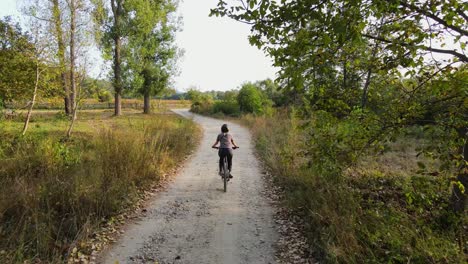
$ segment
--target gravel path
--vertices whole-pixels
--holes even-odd
[[[235,141],[241,148],[234,151],[233,166],[234,179],[229,183],[227,193],[223,192],[221,180],[217,173],[218,152],[211,148],[223,122],[219,120],[191,114],[186,110],[175,110],[173,111],[200,124],[204,130],[201,145],[166,190],[155,196],[154,200],[148,205],[146,216],[127,228],[124,235],[103,255],[102,263],[161,263],[275,263],[275,254],[274,245],[280,235],[275,231],[274,208],[261,193],[265,188],[259,164],[253,153],[253,144],[248,130],[238,125],[227,122]]]

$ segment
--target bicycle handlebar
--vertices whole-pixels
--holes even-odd
[[[212,146],[213,149],[219,149],[221,147],[214,147]],[[236,149],[240,147],[238,147],[233,147],[233,149]]]

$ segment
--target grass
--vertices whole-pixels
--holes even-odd
[[[65,260],[73,244],[81,238],[86,236],[103,221],[119,213],[138,199],[139,193],[157,183],[169,169],[173,168],[194,146],[193,137],[199,135],[199,129],[190,121],[168,114],[143,115],[127,110],[122,117],[112,117],[110,111],[89,111],[80,113],[71,141],[63,138],[68,121],[59,114],[51,112],[34,114],[28,134],[24,137],[18,136],[23,124],[18,120],[0,121],[0,235],[0,262],[5,263],[30,261],[55,262],[59,263]]]
[[[423,139],[411,136],[401,137],[399,141],[389,144],[379,155],[370,154],[360,157],[355,165],[342,170],[331,159],[310,160],[306,152],[314,144],[302,128],[299,120],[290,117],[289,113],[280,113],[271,118],[248,116],[242,117],[242,122],[250,127],[256,142],[256,149],[275,178],[275,182],[284,189],[287,204],[296,210],[297,214],[305,219],[307,236],[317,259],[325,263],[465,263],[467,256],[463,236],[467,221],[466,216],[455,216],[449,208],[450,186],[448,175],[440,175],[431,172],[438,166],[438,162],[421,156],[417,157],[414,148],[418,145],[427,143]],[[417,162],[422,162],[427,165],[423,171]]]
[[[151,99],[151,105],[154,110],[176,108],[190,108],[190,100],[175,100]],[[92,110],[93,109],[111,109],[115,106],[113,101],[105,102],[100,102],[96,99],[87,98],[80,101],[80,109]],[[63,98],[39,98],[36,103],[35,109],[63,109]],[[140,110],[138,109],[143,109],[143,99],[122,99],[122,108]],[[27,102],[20,101],[18,102],[14,102],[7,104],[7,108],[13,108],[17,109],[24,108]]]

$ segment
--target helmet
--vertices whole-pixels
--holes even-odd
[[[221,132],[224,133],[230,132],[229,131],[227,124],[223,124],[221,127]]]

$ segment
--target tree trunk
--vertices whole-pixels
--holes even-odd
[[[345,55],[345,58],[343,62],[343,89],[345,91],[347,87],[346,88],[347,82],[347,59]]]
[[[72,113],[72,109],[70,97],[70,91],[67,82],[66,78],[65,53],[65,46],[63,38],[62,23],[60,10],[59,1],[57,0],[52,0],[53,6],[53,20],[55,28],[55,32],[58,46],[57,55],[59,62],[61,83],[63,87],[64,95],[64,109],[66,114],[69,115]]]
[[[76,108],[74,108],[72,113],[72,117],[69,128],[67,132],[67,138],[70,138],[72,130],[74,126],[75,121],[77,118],[77,103],[75,107]]]
[[[37,62],[36,67],[36,78],[34,90],[32,100],[29,108],[22,133],[24,136],[27,130],[32,112],[35,102],[36,98],[39,80],[40,73],[39,70],[39,62]]]
[[[114,106],[115,114],[116,116],[121,115],[121,95],[116,93],[115,94],[114,98],[115,102]]]
[[[365,108],[367,104],[368,100],[368,92],[371,81],[373,67],[375,67],[372,63],[377,54],[378,50],[378,43],[376,40],[371,54],[371,60],[369,63],[368,68],[365,85],[364,86],[361,101],[361,108]],[[380,37],[382,33],[381,26],[385,24],[385,20],[383,16],[380,21],[380,26],[377,30],[378,32],[378,36]]]
[[[121,46],[119,37],[118,36],[115,40],[115,44],[114,65],[114,78],[115,100],[115,115],[117,116],[121,115],[121,93],[122,89],[121,84],[121,67],[120,50]]]
[[[148,92],[145,92],[144,97],[144,114],[150,114],[151,111],[151,107],[150,96]]]
[[[76,20],[76,11],[75,0],[70,0],[70,50],[69,48],[70,56],[70,84],[71,92],[70,101],[73,113],[72,119],[76,119],[76,100],[77,96],[76,91],[75,66],[75,42]]]
[[[363,90],[361,101],[361,108],[365,108],[367,104],[368,96],[368,90],[370,83],[372,73],[372,69],[373,68],[369,67],[367,73],[367,75],[365,83]]]
[[[111,2],[114,19],[114,38],[113,36],[114,42],[114,79],[115,101],[115,115],[117,116],[121,115],[121,94],[122,90],[121,69],[121,18],[123,10],[122,9],[122,5],[121,0],[112,0]]]

